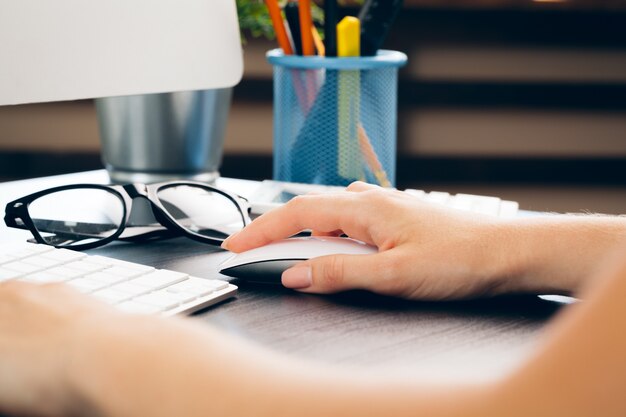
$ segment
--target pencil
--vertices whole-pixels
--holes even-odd
[[[390,188],[392,185],[388,178],[385,170],[379,160],[368,136],[364,128],[360,122],[358,128],[358,138],[362,154],[365,160],[377,181],[382,187]]]
[[[299,10],[297,2],[293,1],[289,1],[285,6],[284,10],[285,16],[287,21],[293,42],[295,53],[298,55],[302,55],[302,46],[300,25],[299,18]]]
[[[315,46],[315,48],[317,51],[317,55],[321,56],[325,56],[326,54],[325,50],[325,46],[314,24],[311,28],[311,30]]]
[[[336,29],[338,10],[337,0],[324,0],[324,45],[325,43],[326,56],[331,57],[337,57],[337,49],[336,45],[337,35]]]
[[[299,0],[298,6],[299,10],[299,15],[301,34],[302,50],[302,54],[306,56],[315,55],[313,37],[310,28],[313,27],[313,23],[311,13],[311,0]]]
[[[265,0],[266,5],[268,9],[270,17],[272,21],[278,43],[282,50],[285,55],[293,55],[293,49],[285,28],[280,8],[278,4],[277,0]]]

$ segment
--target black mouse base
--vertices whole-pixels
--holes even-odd
[[[296,264],[304,261],[300,259],[298,260],[278,260],[258,262],[232,267],[220,271],[221,274],[251,282],[269,284],[281,284],[281,278],[283,271],[290,268]]]

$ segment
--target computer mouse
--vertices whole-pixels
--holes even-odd
[[[316,257],[337,254],[345,254],[364,255],[376,253],[378,248],[353,239],[341,237],[298,237],[277,241],[264,246],[234,255],[220,265],[220,273],[229,276],[253,282],[280,284],[282,272],[296,264],[302,261]]]

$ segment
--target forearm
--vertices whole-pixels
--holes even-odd
[[[548,327],[544,344],[538,348],[534,357],[500,387],[500,394],[496,397],[503,407],[508,407],[510,416],[553,416],[557,415],[578,416],[600,415],[605,416],[626,416],[626,403],[623,393],[626,382],[626,305],[626,264],[623,260],[626,247],[622,247],[609,264],[612,268],[607,269],[606,259],[591,285],[583,294],[585,301],[571,306]]]
[[[82,415],[130,416],[143,415],[160,416],[183,415],[187,417],[214,415],[243,416],[308,416],[379,415],[479,416],[488,415],[490,405],[489,386],[453,387],[394,380],[377,374],[354,374],[301,363],[283,356],[278,356],[206,328],[149,319],[133,319],[120,329],[111,331],[105,323],[102,328],[88,332],[89,342],[85,344],[70,372],[71,384],[80,404],[89,404],[88,410],[79,410]]]
[[[626,218],[605,216],[578,216],[560,215],[515,220],[504,224],[502,234],[503,242],[499,257],[503,272],[497,291],[501,293],[522,292],[540,293],[577,294],[595,276],[595,272],[607,255],[626,241]]]

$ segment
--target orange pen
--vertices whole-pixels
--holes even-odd
[[[281,13],[277,0],[265,0],[266,5],[268,9],[274,28],[279,45],[283,51],[285,55],[293,55],[293,48],[290,41],[285,28],[283,19]]]
[[[299,0],[298,4],[299,10],[300,26],[301,32],[302,50],[302,54],[305,56],[315,55],[315,51],[313,37],[312,33],[310,29],[313,25],[311,13],[311,0]]]

